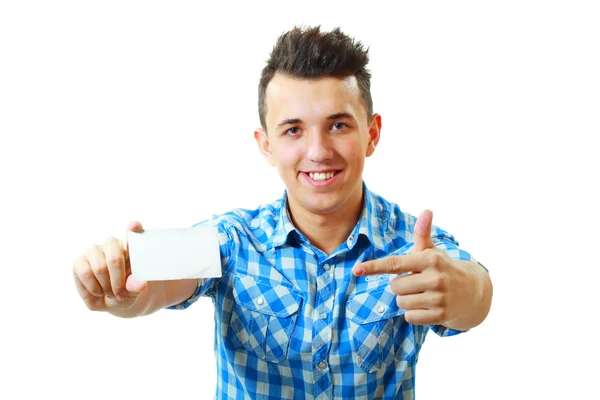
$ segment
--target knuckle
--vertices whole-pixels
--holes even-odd
[[[112,287],[113,293],[116,295],[120,296],[125,297],[126,293],[125,288],[120,284],[113,284]]]
[[[432,249],[428,249],[426,254],[427,260],[429,265],[432,266],[436,267],[440,265],[441,258],[439,253],[436,251]]]
[[[118,243],[119,241],[120,240],[114,237],[115,236],[110,236],[106,238],[105,243],[105,244],[109,244]]]
[[[76,264],[75,264],[73,268],[73,272],[74,276],[78,278],[81,282],[86,281],[93,278],[94,274],[91,268],[90,267],[89,263],[85,262],[80,262]]]
[[[447,274],[445,273],[440,273],[439,276],[439,286],[440,290],[445,291],[448,289],[449,283],[448,284],[449,279]]]
[[[391,256],[386,259],[386,266],[390,271],[394,272],[398,271],[398,270],[400,266],[400,259],[397,257]]]
[[[107,258],[106,259],[106,264],[110,267],[120,267],[122,263],[122,262],[121,258],[117,256],[112,255]]]
[[[88,281],[92,279],[94,279],[94,273],[91,268],[86,268],[81,270],[77,272],[77,274],[79,278],[82,282],[84,281]]]
[[[74,275],[79,276],[80,276],[88,269],[89,269],[87,261],[83,256],[81,256],[74,262],[73,267],[73,271]]]
[[[448,284],[447,283],[448,279],[446,274],[440,273],[436,273],[431,279],[431,287],[434,289],[438,290],[443,291],[447,288]]]
[[[442,308],[438,308],[440,309],[435,310],[433,314],[434,314],[434,318],[435,318],[437,322],[444,322],[448,320],[448,314],[446,310]]]
[[[442,279],[441,274],[436,274],[431,277],[431,282],[430,286],[434,289],[441,289],[442,283]]]
[[[107,266],[106,262],[102,263],[99,263],[93,266],[92,268],[94,272],[94,273],[97,277],[101,277],[105,276],[109,274],[109,270]]]
[[[438,293],[434,298],[434,305],[441,307],[445,307],[447,303],[447,297],[446,295],[442,293]]]
[[[100,247],[97,245],[92,245],[85,253],[85,258],[87,258],[87,260],[93,260],[97,255],[100,251]]]

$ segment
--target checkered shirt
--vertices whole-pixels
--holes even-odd
[[[288,213],[286,191],[281,199],[253,210],[238,209],[195,225],[209,224],[218,227],[222,265],[222,278],[201,279],[195,292],[188,300],[168,308],[185,309],[202,296],[211,297],[215,305],[215,346],[218,375],[216,399],[414,399],[415,368],[419,352],[429,329],[441,336],[451,336],[461,332],[441,326],[412,325],[406,322],[390,288],[391,274],[356,277],[351,272],[352,266],[363,261],[411,253],[416,218],[369,190],[363,182],[365,200],[359,221],[345,242],[329,255],[313,246],[307,238],[295,228]],[[460,249],[452,235],[434,226],[432,230],[432,238],[436,246],[446,251],[452,259],[475,260],[471,255]]]

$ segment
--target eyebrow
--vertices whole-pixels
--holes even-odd
[[[344,112],[338,112],[340,113],[333,114],[327,117],[327,120],[333,120],[340,119],[344,118],[353,119],[353,116],[351,114]],[[286,119],[280,122],[277,126],[277,128],[279,128],[285,125],[298,124],[303,122],[301,119],[297,118],[293,118],[291,119]]]

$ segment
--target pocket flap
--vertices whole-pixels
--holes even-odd
[[[396,295],[392,292],[389,283],[385,286],[368,291],[356,293],[349,298],[346,309],[348,317],[358,324],[365,324],[405,314],[405,310],[398,307],[396,300]]]
[[[302,299],[300,292],[279,282],[262,281],[250,275],[240,276],[236,275],[234,279],[234,300],[244,307],[265,314],[280,317],[287,317],[297,312],[300,306]]]

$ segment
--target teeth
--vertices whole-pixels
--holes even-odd
[[[322,173],[316,173],[310,172],[309,175],[311,179],[316,180],[324,180],[332,178],[335,174],[335,172],[331,171],[332,172]]]

